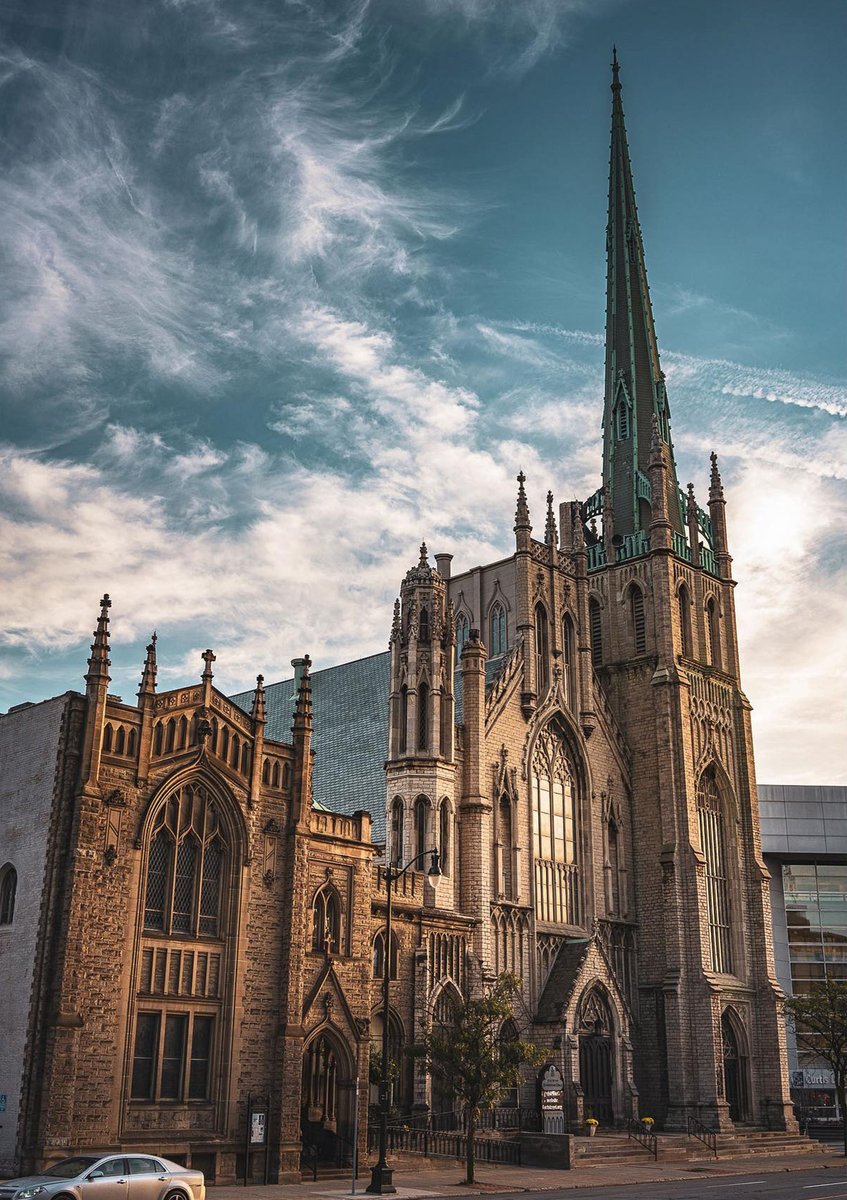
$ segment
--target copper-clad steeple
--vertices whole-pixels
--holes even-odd
[[[670,436],[670,424],[664,377],[660,364],[646,271],[643,243],[638,217],[624,118],[617,56],[614,50],[612,66],[612,119],[607,242],[607,296],[603,480],[606,502],[611,504],[615,539],[648,534],[652,501],[649,474],[651,431],[654,414],[658,422],[660,439],[669,447],[667,510],[673,531],[682,535],[684,526]],[[631,552],[637,553],[643,548],[632,546]]]

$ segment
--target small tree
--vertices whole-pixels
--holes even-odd
[[[466,1118],[466,1184],[474,1183],[474,1138],[480,1113],[495,1105],[503,1092],[520,1085],[522,1064],[538,1066],[545,1060],[544,1052],[520,1039],[501,1041],[499,1035],[503,1024],[514,1017],[514,1004],[520,994],[520,980],[512,975],[502,975],[488,993],[476,1000],[467,1000],[456,1006],[453,1022],[434,1027],[421,1045],[416,1048],[431,1075],[451,1085]]]
[[[847,1105],[844,1098],[847,1093],[847,983],[827,978],[822,982],[814,984],[810,992],[789,997],[785,1001],[787,1023],[793,1030],[798,1046],[807,1050],[828,1064],[833,1071],[837,1098],[844,1129],[844,1152],[847,1157]]]

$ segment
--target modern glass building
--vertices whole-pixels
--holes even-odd
[[[847,787],[759,785],[763,855],[772,877],[771,889],[776,967],[779,981],[786,992],[801,993],[826,977],[847,980]],[[791,1071],[792,1096],[800,1113],[816,1119],[838,1119],[832,1071],[809,1051],[798,1047],[789,1034],[789,1064]]]

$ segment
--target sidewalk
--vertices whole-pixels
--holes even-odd
[[[846,1171],[844,1154],[833,1152],[768,1157],[760,1156],[727,1160],[673,1163],[635,1162],[581,1167],[571,1170],[483,1165],[476,1168],[476,1183],[470,1187],[459,1184],[464,1172],[461,1163],[411,1165],[404,1164],[395,1168],[394,1177],[398,1200],[414,1200],[419,1197],[525,1192],[678,1181],[700,1178],[830,1169]],[[210,1186],[207,1190],[208,1200],[310,1200],[314,1198],[340,1200],[351,1195],[350,1178],[310,1180],[295,1184],[244,1187],[239,1185]],[[365,1189],[369,1181],[369,1172],[363,1171],[357,1182],[357,1195],[367,1200]]]

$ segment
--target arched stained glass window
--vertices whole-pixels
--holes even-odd
[[[579,892],[576,866],[577,850],[575,820],[573,775],[561,739],[550,725],[539,735],[533,758],[532,788],[536,899],[536,912],[539,920],[567,924],[577,923],[579,918]]]
[[[506,628],[506,612],[502,603],[498,602],[491,608],[489,619],[489,656],[493,657],[503,654],[507,649]]]
[[[228,846],[217,805],[201,784],[186,784],[163,804],[156,816],[150,838],[145,881],[144,926],[149,931],[218,937],[220,930],[223,894],[228,861]]]
[[[440,868],[443,875],[450,875],[451,833],[452,813],[449,801],[445,797],[441,802],[439,809],[439,848]]]
[[[414,811],[415,845],[415,854],[419,855],[433,848],[431,843],[430,822],[432,805],[426,796],[420,796],[415,800]]]

